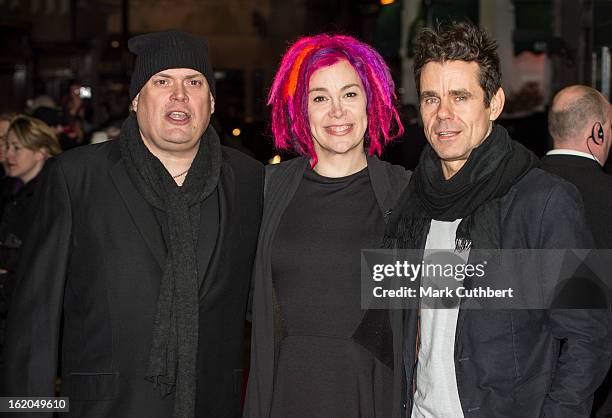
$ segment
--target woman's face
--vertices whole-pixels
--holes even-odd
[[[5,159],[6,143],[6,137],[10,124],[9,122],[5,120],[1,120],[0,123],[0,163],[4,163]]]
[[[27,183],[38,175],[44,165],[46,158],[46,154],[39,150],[33,151],[24,147],[12,130],[8,132],[6,154],[7,176],[21,179],[25,183]]]
[[[313,137],[315,151],[319,159],[343,155],[351,155],[364,152],[364,136],[368,126],[366,93],[359,76],[352,66],[345,59],[330,66],[321,68],[313,73],[310,79],[308,95],[308,115],[311,133]]]

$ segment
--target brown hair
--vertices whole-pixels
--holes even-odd
[[[488,107],[492,98],[501,86],[501,73],[499,57],[497,53],[497,43],[482,29],[468,22],[452,22],[445,24],[439,24],[434,28],[423,28],[416,39],[414,62],[414,74],[417,91],[420,96],[420,77],[422,68],[429,62],[462,61],[478,63],[480,72],[479,79],[480,85],[484,91],[484,98],[485,106]]]
[[[43,150],[50,156],[60,155],[61,149],[56,134],[53,129],[39,119],[24,115],[19,115],[11,121],[8,132],[14,133],[18,140],[24,147],[33,151]]]

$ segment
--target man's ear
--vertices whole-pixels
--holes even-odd
[[[137,110],[138,102],[139,98],[139,94],[137,94],[137,96],[133,99],[131,103],[132,109],[135,113]]]
[[[211,92],[210,94],[209,92],[210,96],[210,109],[211,109],[210,113],[213,114],[215,110],[215,100]]]
[[[499,116],[502,112],[505,102],[505,95],[503,89],[500,87],[491,100],[490,107],[490,120],[495,121]]]

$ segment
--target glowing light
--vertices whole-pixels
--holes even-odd
[[[269,164],[279,164],[282,160],[280,156],[281,155],[276,155],[269,160]]]
[[[389,5],[394,3],[396,1],[394,0],[380,0],[380,4],[383,5]]]
[[[232,135],[237,137],[238,136],[241,134],[241,130],[238,128],[234,128],[232,131]]]
[[[119,42],[115,40],[111,42],[111,47],[114,48],[118,48],[120,44],[119,43]]]

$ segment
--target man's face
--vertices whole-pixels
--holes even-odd
[[[155,156],[176,156],[187,153],[195,153],[201,136],[208,126],[211,114],[214,110],[214,100],[211,95],[207,81],[203,74],[193,69],[177,68],[161,71],[150,78],[133,101],[132,105],[137,114],[137,118],[142,138],[145,144]]]
[[[479,66],[476,62],[456,61],[448,61],[443,63],[429,62],[422,69],[420,77],[420,108],[426,137],[442,162],[442,168],[446,179],[452,177],[466,162],[472,150],[478,147],[492,130],[492,122],[500,115],[504,102],[504,94],[501,87],[494,96],[489,107],[484,106],[484,91],[479,84]]]

